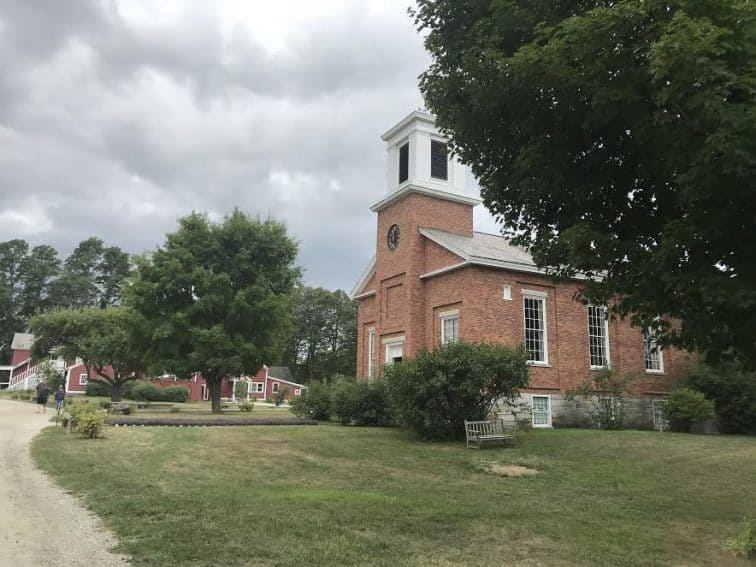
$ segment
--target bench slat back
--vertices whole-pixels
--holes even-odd
[[[502,420],[495,420],[493,421],[465,421],[466,432],[468,436],[478,436],[483,437],[501,435],[506,434],[511,427],[505,426]]]

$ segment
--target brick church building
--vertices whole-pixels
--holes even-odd
[[[388,195],[370,208],[377,214],[376,252],[351,294],[359,302],[357,376],[370,381],[380,376],[382,367],[452,340],[496,342],[511,345],[525,343],[530,361],[530,387],[521,394],[536,427],[586,425],[585,403],[565,401],[564,392],[584,382],[590,373],[607,366],[622,372],[633,371],[637,376],[628,395],[630,424],[642,427],[659,425],[660,404],[692,356],[673,349],[657,350],[652,339],[626,321],[608,321],[604,306],[585,305],[572,299],[581,282],[554,283],[536,266],[528,252],[510,244],[506,238],[473,230],[473,208],[481,203],[465,189],[465,168],[447,152],[446,140],[435,127],[434,117],[416,110],[381,136],[388,146]]]

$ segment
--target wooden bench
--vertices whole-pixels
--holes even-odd
[[[502,420],[482,421],[469,421],[465,420],[465,425],[467,448],[471,447],[471,441],[478,450],[483,442],[498,441],[515,444],[516,439],[516,425],[505,425]]]

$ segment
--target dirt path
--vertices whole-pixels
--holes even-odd
[[[0,565],[18,567],[59,566],[106,567],[127,565],[125,558],[108,551],[116,544],[113,536],[102,527],[98,519],[86,510],[71,496],[52,483],[47,476],[33,466],[29,452],[29,444],[38,431],[49,424],[50,409],[46,415],[35,414],[36,406],[28,403],[0,400]]]

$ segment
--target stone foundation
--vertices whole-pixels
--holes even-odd
[[[592,418],[593,407],[589,399],[581,397],[569,401],[563,394],[550,394],[551,426],[555,428],[596,428]],[[653,398],[622,397],[625,410],[623,429],[633,429],[650,430],[654,429],[653,412]],[[492,411],[492,416],[503,420],[508,423],[517,423],[520,428],[532,427],[532,407],[531,402],[532,396],[537,394],[524,393],[512,404],[498,404]]]

